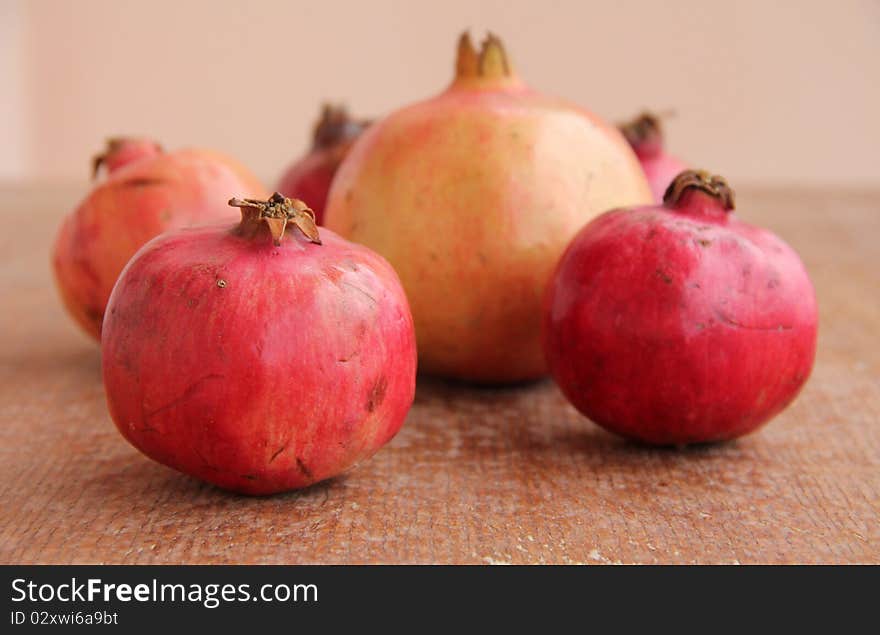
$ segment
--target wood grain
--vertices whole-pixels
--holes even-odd
[[[267,498],[247,498],[228,494],[171,471],[142,457],[119,436],[106,413],[97,346],[76,330],[59,305],[48,269],[48,247],[62,212],[77,199],[74,192],[3,191],[5,227],[0,240],[0,563],[9,563],[779,563],[880,563],[880,192],[750,190],[739,192],[740,216],[775,229],[801,253],[817,285],[821,314],[818,362],[809,384],[790,408],[760,432],[736,442],[677,451],[646,448],[618,440],[575,413],[551,382],[506,389],[479,389],[423,379],[406,426],[390,445],[350,474],[301,492]]]

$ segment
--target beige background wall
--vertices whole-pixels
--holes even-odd
[[[842,0],[835,2],[674,0],[663,2],[508,1],[448,0],[431,2],[280,0],[222,1],[0,0],[0,180],[85,182],[89,158],[109,134],[151,134],[168,146],[205,145],[233,153],[268,180],[305,147],[317,106],[325,97],[345,101],[359,113],[374,115],[441,90],[451,78],[455,37],[466,26],[480,36],[489,27],[503,38],[521,75],[538,89],[570,98],[613,120],[647,107],[678,111],[667,127],[672,150],[695,163],[725,174],[735,182],[880,185],[880,1]]]

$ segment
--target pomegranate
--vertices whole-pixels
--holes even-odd
[[[543,340],[551,373],[569,400],[595,422],[621,435],[653,444],[680,444],[725,440],[749,433],[777,414],[792,401],[809,376],[815,356],[817,333],[817,307],[813,286],[797,254],[772,232],[742,222],[733,214],[734,194],[722,178],[697,171],[684,171],[669,185],[663,205],[609,211],[586,226],[567,249],[547,289]]]
[[[157,237],[141,249],[124,270],[110,297],[102,335],[103,375],[110,412],[121,434],[144,454],[167,466],[227,489],[250,494],[266,494],[303,487],[338,474],[372,455],[398,432],[413,400],[416,368],[415,334],[405,295],[393,269],[379,255],[323,229],[319,236],[312,211],[302,202],[276,194],[267,201],[233,199],[229,204],[242,209],[239,225],[213,225],[184,229]],[[290,224],[299,229],[294,236],[284,230]]]
[[[328,192],[334,176],[340,164],[347,154],[353,142],[371,122],[367,120],[355,120],[351,118],[344,106],[336,106],[325,104],[320,118],[314,127],[312,148],[309,152],[290,166],[281,179],[277,188],[282,194],[308,200],[314,211],[317,223],[322,225]]]
[[[663,135],[659,117],[651,113],[646,112],[630,122],[620,125],[620,129],[635,152],[641,164],[649,183],[656,203],[662,203],[665,191],[674,178],[688,167],[680,160],[665,152]]]
[[[105,153],[94,159],[94,176],[98,175],[103,165],[108,175],[98,183],[76,209],[63,220],[54,245],[52,260],[56,283],[66,307],[78,323],[96,339],[100,339],[101,324],[108,297],[120,272],[137,249],[154,236],[171,229],[226,218],[234,221],[236,214],[225,204],[228,191],[238,191],[259,197],[265,194],[264,188],[255,177],[234,161],[208,150],[182,150],[166,154],[154,141],[139,139],[112,139]]]
[[[434,374],[487,383],[529,380],[547,374],[540,341],[541,299],[546,280],[568,242],[589,219],[610,207],[651,202],[650,191],[633,152],[618,130],[579,108],[529,89],[515,74],[500,40],[490,34],[477,53],[467,33],[460,37],[455,79],[440,95],[405,108],[372,125],[355,143],[335,178],[329,196],[325,225],[342,235],[377,250],[394,265],[408,294],[415,321],[421,368]]]

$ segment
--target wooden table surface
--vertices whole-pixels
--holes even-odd
[[[5,223],[0,240],[0,563],[416,563],[823,563],[880,562],[880,192],[740,190],[740,217],[774,228],[800,252],[817,286],[821,315],[818,360],[811,379],[795,403],[764,429],[736,442],[681,450],[649,449],[616,439],[576,413],[550,381],[519,388],[479,389],[420,379],[415,405],[400,434],[371,460],[347,476],[296,493],[253,499],[229,494],[176,473],[143,457],[118,435],[105,408],[98,346],[79,333],[64,313],[51,282],[47,253],[61,214],[76,201],[78,193],[5,188],[0,209]]]

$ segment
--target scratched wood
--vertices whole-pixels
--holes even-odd
[[[260,499],[231,495],[178,474],[141,456],[118,435],[105,410],[98,347],[77,331],[61,309],[50,279],[47,250],[61,212],[75,201],[75,192],[5,189],[2,197],[0,242],[0,563],[783,563],[880,563],[880,210],[880,192],[741,190],[740,215],[775,229],[800,251],[817,285],[821,314],[818,362],[810,382],[794,405],[760,432],[737,442],[678,451],[646,448],[618,440],[575,413],[551,382],[506,389],[481,389],[423,380],[405,427],[387,448],[349,475],[300,492]]]

